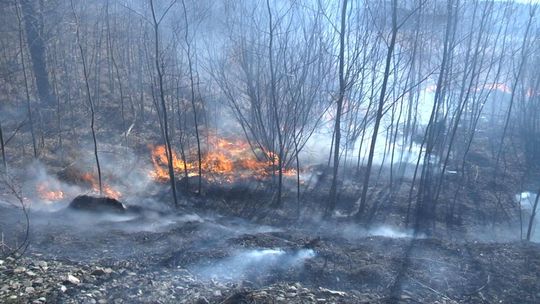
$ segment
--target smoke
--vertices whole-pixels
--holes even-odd
[[[515,196],[516,200],[520,205],[520,209],[524,211],[532,212],[532,211],[536,197],[535,193],[530,192],[526,191],[528,192],[523,192]]]
[[[217,231],[221,231],[228,234],[233,235],[251,234],[268,233],[282,232],[284,230],[279,228],[267,225],[263,225],[255,224],[243,219],[239,218],[225,218],[214,215],[207,215],[203,217],[206,227]]]
[[[424,149],[421,149],[421,145],[417,143],[403,142],[403,137],[398,134],[395,143],[388,143],[388,139],[386,131],[379,131],[375,147],[373,159],[373,164],[390,166],[390,164],[397,165],[401,164],[408,165],[409,169],[406,173],[413,172],[417,161],[420,154],[424,153]],[[316,132],[308,141],[301,156],[303,164],[316,164],[327,163],[329,158],[330,149],[333,143],[332,136],[332,132],[328,130],[327,132],[321,131]],[[373,131],[373,127],[368,125],[363,141],[358,140],[354,145],[347,147],[342,147],[342,161],[345,165],[356,166],[360,153],[360,164],[366,164],[369,153]],[[422,158],[419,163],[422,164]]]
[[[98,186],[98,177],[95,168],[94,156],[91,149],[82,149],[66,156],[66,163],[72,158],[80,161],[74,161],[66,167],[47,167],[39,161],[34,161],[18,172],[12,171],[23,181],[22,192],[29,206],[37,210],[57,211],[67,206],[69,202],[79,195],[85,194],[92,195],[99,195]],[[162,192],[162,186],[153,182],[149,173],[153,169],[148,159],[142,158],[128,148],[117,146],[101,145],[99,154],[102,176],[102,183],[105,195],[114,197],[131,206],[144,206],[150,209],[168,211],[163,202],[158,202],[151,198]],[[92,180],[81,183],[82,176],[89,176]],[[64,172],[60,178],[58,173]]]
[[[380,236],[390,238],[410,238],[414,237],[414,232],[411,230],[399,230],[395,228],[387,226],[381,226],[376,228],[368,230],[367,233],[368,236]]]
[[[175,227],[190,222],[201,223],[205,220],[196,214],[170,215],[170,216],[155,212],[146,211],[144,215],[134,216],[130,220],[118,228],[124,231],[130,233],[146,232],[157,233],[169,232]]]
[[[254,276],[263,276],[267,274],[285,271],[289,268],[294,267],[301,267],[305,261],[316,256],[315,252],[311,249],[303,249],[292,251],[288,251],[279,248],[275,249],[259,249],[239,250],[235,252],[230,256],[209,265],[194,267],[194,273],[205,279],[212,279],[224,281],[236,281]]]
[[[129,148],[113,144],[101,144],[99,155],[102,172],[103,182],[110,185],[122,193],[123,200],[130,201],[133,199],[132,203],[136,203],[140,197],[149,195],[143,195],[149,193],[156,192],[158,187],[153,181],[149,174],[153,170],[147,154],[140,155]],[[88,161],[84,164],[79,164],[75,167],[84,172],[90,171],[96,175],[95,170],[95,157],[91,149],[84,149],[84,154],[79,157]]]
[[[419,164],[423,165],[423,159],[422,154],[426,152],[420,143],[415,141],[411,142],[403,136],[405,121],[396,122],[391,115],[385,115],[382,120],[377,136],[373,158],[373,165],[383,165],[388,167],[392,164],[397,171],[399,166],[400,173],[407,177],[412,177],[418,158],[421,156]],[[308,141],[302,154],[302,161],[307,164],[324,163],[328,163],[330,150],[333,145],[333,129],[332,118],[328,116],[328,121],[322,125],[312,136]],[[346,147],[342,146],[342,155],[341,160],[344,165],[348,165],[355,166],[359,160],[361,165],[366,163],[368,157],[374,130],[373,122],[364,127],[364,136],[359,135],[354,144]],[[417,134],[423,136],[422,130],[429,122],[434,100],[434,87],[428,85],[421,91],[417,106],[415,108]],[[396,123],[400,124],[398,134],[393,134]],[[345,132],[343,134],[342,142],[346,142],[350,141]],[[402,118],[407,117],[406,108],[402,114]],[[438,163],[438,159],[432,156],[431,161]]]
[[[22,191],[23,195],[26,199],[25,203],[26,203],[35,210],[50,211],[57,211],[66,207],[71,199],[88,191],[80,188],[79,186],[67,184],[61,181],[55,176],[48,173],[46,167],[40,162],[36,160],[31,163],[25,170],[23,174],[25,182],[22,187]]]
[[[338,233],[343,237],[350,240],[358,240],[362,238],[375,236],[379,237],[392,238],[425,238],[425,235],[421,234],[415,236],[414,230],[410,229],[401,229],[397,227],[389,226],[378,226],[371,228],[367,229],[355,224],[350,224],[348,225],[344,225],[340,227],[339,231],[334,231],[334,233]]]
[[[531,218],[534,206],[537,196],[537,194],[532,192],[527,191],[516,195],[515,198],[518,203],[520,207],[521,213],[522,226],[521,228],[522,234],[526,235]],[[540,229],[538,228],[540,225],[540,220],[539,216],[535,216],[533,224],[532,229],[531,241],[540,242]]]

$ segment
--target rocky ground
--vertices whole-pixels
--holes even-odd
[[[52,260],[44,261],[41,256],[32,255],[17,261],[13,259],[2,260],[2,286],[0,290],[0,300],[4,303],[194,303],[241,303],[242,301],[250,303],[353,303],[361,300],[353,294],[321,288],[312,289],[304,287],[299,283],[282,283],[269,285],[263,288],[255,289],[245,282],[236,283],[202,282],[187,270],[180,268],[150,270],[133,265],[121,267],[102,267]]]
[[[69,212],[35,212],[31,213],[30,245],[23,258],[3,257],[0,261],[0,302],[5,303],[402,303],[538,303],[540,299],[540,246],[534,243],[514,242],[498,243],[469,240],[449,241],[424,238],[414,239],[405,231],[389,227],[366,230],[352,224],[324,224],[317,226],[285,227],[265,226],[234,218],[183,212],[165,215],[156,211],[121,217],[73,214]],[[0,227],[7,240],[16,236],[24,225],[18,209],[1,207]]]

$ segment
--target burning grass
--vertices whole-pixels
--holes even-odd
[[[64,199],[65,197],[65,193],[59,187],[51,185],[49,182],[45,181],[41,182],[39,182],[36,187],[36,190],[40,199],[46,202],[58,201]]]
[[[102,194],[106,196],[117,200],[121,198],[122,196],[121,192],[117,190],[116,190],[111,186],[108,184],[102,182]],[[95,176],[88,172],[87,172],[82,175],[82,179],[91,185],[92,191],[96,193],[100,193],[99,182],[97,178]]]
[[[273,152],[251,147],[247,142],[239,140],[227,140],[223,138],[213,137],[209,140],[209,150],[203,156],[201,162],[201,170],[207,180],[214,182],[226,182],[230,183],[240,179],[255,179],[260,180],[277,173],[278,156]],[[150,174],[155,181],[165,182],[169,180],[168,164],[169,164],[166,147],[162,145],[151,146],[151,159],[154,167]],[[194,176],[198,175],[198,161],[190,161],[183,157],[179,157],[176,151],[173,150],[171,154],[172,163],[175,174],[183,176]],[[286,176],[292,176],[296,175],[296,170],[292,169],[287,169],[282,173]]]
[[[35,185],[35,192],[40,201],[46,204],[62,201],[80,194],[82,192],[86,191],[91,194],[97,195],[100,194],[100,190],[98,178],[90,172],[85,172],[83,173],[76,170],[72,170],[68,175],[63,177],[66,178],[66,183],[62,182],[51,176],[47,175],[39,180]],[[102,182],[102,195],[113,199],[118,200],[122,198],[122,193],[109,184]]]

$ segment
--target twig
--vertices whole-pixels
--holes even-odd
[[[8,180],[9,176],[4,176],[6,177],[2,181],[7,187],[11,192],[11,193],[16,199],[19,203],[25,216],[26,224],[25,238],[21,244],[16,246],[16,249],[12,249],[8,255],[12,256],[16,259],[20,258],[25,252],[28,247],[29,243],[30,223],[28,210],[24,203],[24,199],[22,195],[19,190],[17,190],[10,180]],[[4,244],[3,241],[3,233],[2,236],[2,244]],[[9,248],[7,245],[5,248]]]
[[[484,289],[488,284],[489,286],[490,280],[490,276],[488,273],[486,283],[474,291],[466,294],[467,296],[471,296],[478,293]]]
[[[436,290],[429,286],[419,281],[411,276],[408,276],[409,278],[418,284],[427,289],[428,289],[433,292],[454,303],[457,303],[457,301],[456,301],[445,294],[437,290]]]

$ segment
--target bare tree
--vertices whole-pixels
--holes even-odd
[[[163,128],[163,134],[167,151],[168,165],[168,169],[171,186],[171,189],[175,206],[178,206],[178,201],[176,189],[176,183],[173,163],[173,159],[171,143],[169,137],[169,131],[167,109],[165,98],[163,65],[160,61],[161,51],[160,53],[159,26],[170,9],[177,1],[172,1],[160,17],[157,16],[153,0],[149,0],[153,22],[154,40],[155,70],[156,70],[159,88],[159,98],[161,105]]]
[[[83,48],[79,28],[79,20],[72,0],[70,0],[72,12],[75,20],[76,32],[77,43],[79,50],[81,58],[83,70],[83,75],[85,83],[86,93],[88,104],[90,108],[90,127],[92,135],[94,150],[94,155],[96,163],[96,167],[98,176],[99,192],[100,195],[103,195],[102,176],[101,167],[99,157],[97,140],[95,126],[95,111],[93,98],[90,89],[89,77],[84,49]]]
[[[27,111],[30,127],[34,157],[34,158],[38,158],[38,154],[35,135],[34,128],[34,122],[32,113],[32,109],[30,99],[30,91],[26,69],[24,50],[23,43],[23,30],[21,14],[19,10],[18,4],[16,8],[16,12],[19,28],[19,46],[21,61],[21,67],[22,67],[24,83],[26,99]]]
[[[190,97],[193,114],[195,133],[197,148],[198,172],[198,180],[197,193],[201,195],[202,179],[202,161],[201,142],[200,138],[198,113],[196,105],[195,96],[195,85],[193,65],[192,54],[192,48],[189,35],[189,24],[188,19],[187,12],[184,0],[182,0],[182,6],[184,14],[185,28],[185,34],[184,38],[186,46],[186,54],[188,62],[189,73],[190,89]]]
[[[55,99],[51,88],[48,74],[46,57],[46,49],[45,40],[43,36],[43,25],[40,13],[35,7],[38,2],[30,0],[21,0],[21,5],[25,23],[25,27],[27,42],[32,60],[33,70],[38,94],[42,103],[46,107],[53,107],[55,103]]]
[[[330,190],[329,204],[328,205],[325,214],[326,217],[330,216],[335,207],[337,199],[337,188],[340,158],[341,127],[341,121],[343,105],[343,101],[345,97],[346,90],[345,67],[345,54],[346,44],[345,40],[347,19],[347,0],[343,0],[341,12],[341,23],[339,35],[339,54],[338,58],[339,62],[338,75],[339,73],[339,86],[338,97],[336,103],[336,112],[334,129],[333,150],[333,173],[332,182]]]
[[[2,158],[3,173],[7,173],[7,163],[5,149],[5,145],[3,133],[3,130],[1,122],[0,123],[0,146]]]
[[[393,53],[395,48],[398,29],[397,18],[397,0],[392,0],[392,17],[391,36],[386,57],[385,70],[383,76],[383,81],[380,93],[377,111],[373,133],[371,140],[367,166],[362,189],[362,194],[361,194],[359,210],[358,209],[357,217],[361,217],[365,209],[367,197],[367,194],[375,150],[379,129],[383,113],[386,97],[386,93],[391,66]]]

